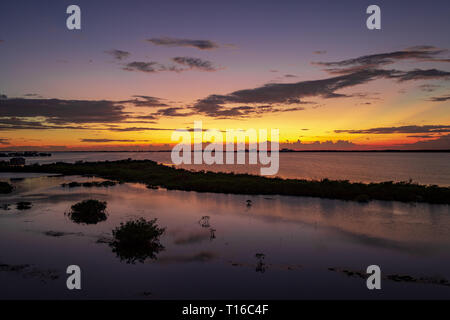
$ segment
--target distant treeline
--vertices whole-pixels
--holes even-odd
[[[14,152],[4,153],[0,153],[0,157],[49,157],[53,154],[49,153],[40,152],[30,151],[27,151],[23,152]]]

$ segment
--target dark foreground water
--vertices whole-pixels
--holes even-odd
[[[450,280],[450,208],[446,205],[410,204],[374,201],[367,204],[302,197],[270,196],[245,196],[148,189],[138,184],[123,184],[108,188],[64,188],[59,185],[64,182],[93,180],[85,177],[43,177],[22,175],[23,180],[13,180],[16,189],[12,194],[0,197],[0,204],[11,204],[9,210],[0,209],[0,299],[21,298],[43,299],[50,298],[193,299],[248,299],[348,298],[365,299],[450,298],[450,287],[436,283],[444,279]],[[104,240],[111,237],[111,231],[122,222],[139,217],[158,218],[158,225],[168,228],[160,240],[165,249],[157,254],[157,259],[134,264],[121,261]],[[74,203],[90,198],[107,201],[108,219],[95,225],[78,225],[64,215]],[[429,280],[418,282],[398,282],[383,278],[381,291],[368,291],[365,280],[357,275],[372,264],[380,265],[383,276],[407,275],[415,279],[424,278]],[[66,289],[66,267],[73,264],[80,265],[82,272],[82,291],[70,291]],[[20,201],[31,201],[33,205],[29,210],[17,210],[15,204]],[[209,216],[209,225],[200,223],[203,216]],[[265,259],[255,257],[257,253],[265,254]],[[3,181],[9,176],[3,173]]]

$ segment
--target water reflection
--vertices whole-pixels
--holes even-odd
[[[212,240],[216,238],[215,233],[216,229],[211,228],[209,229],[210,233],[210,240]]]
[[[261,253],[257,253],[255,256],[257,260],[257,262],[255,270],[257,272],[264,273],[266,270],[266,263],[264,262],[265,256],[265,254]]]
[[[144,184],[118,184],[109,188],[61,188],[62,183],[91,181],[84,177],[73,176],[69,177],[37,177],[14,182],[15,192],[0,198],[0,205],[12,204],[9,211],[0,210],[0,262],[12,265],[33,265],[43,270],[51,268],[64,271],[68,264],[77,263],[91,275],[81,296],[85,298],[134,298],[138,292],[151,291],[152,297],[173,299],[230,298],[254,299],[341,298],[373,298],[361,279],[343,276],[327,269],[333,267],[348,270],[364,270],[370,264],[379,264],[385,275],[407,275],[417,280],[439,274],[441,279],[450,279],[450,206],[420,204],[413,206],[404,203],[374,201],[363,205],[355,202],[299,197],[233,195],[147,189]],[[13,289],[0,290],[0,298],[72,298],[63,285],[42,287],[40,282],[29,280],[20,282],[14,272],[1,272],[3,286]],[[111,231],[127,221],[135,221],[141,217],[148,221],[158,218],[158,228],[168,226],[167,232],[141,246],[127,245],[111,236]],[[388,280],[379,298],[442,298],[450,296],[449,287],[435,284],[424,286],[411,282]],[[97,224],[73,223],[63,215],[74,204],[92,198],[107,202],[108,218]],[[14,204],[21,201],[33,202],[33,206],[25,212],[18,212]],[[251,215],[246,213],[251,198]]]

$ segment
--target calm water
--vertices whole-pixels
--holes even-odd
[[[108,188],[64,188],[59,185],[64,182],[91,180],[80,176],[62,177],[56,176],[50,177],[22,175],[22,180],[13,180],[16,189],[12,194],[0,196],[0,204],[11,203],[11,210],[0,210],[0,298],[117,298],[132,299],[201,298],[205,299],[272,298],[276,299],[353,298],[362,299],[450,298],[450,287],[429,283],[411,283],[382,279],[382,291],[367,291],[364,279],[347,275],[339,270],[365,271],[367,265],[378,264],[384,275],[395,274],[450,280],[450,206],[373,201],[367,204],[302,197],[272,196],[245,196],[148,189],[139,184],[123,184]],[[158,218],[158,224],[168,228],[160,240],[165,249],[157,255],[157,259],[129,265],[120,260],[107,244],[97,241],[111,236],[111,231],[122,222],[139,217]],[[78,225],[63,214],[75,203],[90,198],[108,201],[108,219],[95,225]],[[65,268],[73,263],[82,268],[82,291],[67,291]],[[357,159],[365,158],[366,163],[375,163],[375,156],[387,162],[384,155],[352,155],[346,156],[350,163],[362,163]],[[319,154],[292,155],[301,158],[312,167],[317,159],[317,167],[328,170],[322,161],[318,160]],[[434,158],[427,155],[416,154],[410,162],[410,168]],[[28,210],[18,211],[14,204],[19,201],[32,201],[33,207]],[[209,216],[209,227],[203,227],[199,222],[202,216]],[[329,159],[343,160],[342,155],[323,155]],[[48,235],[47,231],[62,232],[59,237]],[[254,256],[261,252],[266,256],[261,262]],[[419,173],[424,179],[434,175]],[[210,227],[215,229],[215,237],[211,237]],[[3,180],[16,176],[3,174]],[[252,205],[247,207],[246,200],[252,200]]]
[[[323,179],[324,178],[368,182],[395,181],[405,181],[410,179],[423,184],[434,184],[446,186],[450,186],[450,153],[316,153],[280,153],[280,168],[278,176],[285,178]],[[88,161],[120,160],[129,158],[136,159],[149,159],[166,164],[172,164],[169,152],[114,153],[94,152],[60,152],[44,158],[28,158],[26,163],[49,163],[58,161],[73,162],[81,160]],[[222,165],[218,166],[202,165],[183,165],[182,167],[190,169],[260,174],[259,166],[254,165]]]

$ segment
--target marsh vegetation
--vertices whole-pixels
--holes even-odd
[[[315,197],[366,202],[373,200],[400,201],[405,202],[420,202],[440,204],[450,204],[450,188],[433,185],[420,185],[411,181],[397,182],[389,181],[378,183],[367,183],[351,182],[347,180],[331,180],[327,179],[315,180],[271,178],[247,174],[222,173],[205,171],[191,171],[162,165],[150,160],[121,160],[119,161],[89,162],[71,164],[67,163],[59,163],[39,165],[37,164],[20,167],[10,167],[0,166],[0,171],[57,173],[67,175],[90,175],[118,181],[145,183],[149,188],[161,187],[171,190],[179,190],[203,192],[257,195],[282,195]]]
[[[107,204],[106,202],[93,199],[88,199],[77,203],[71,206],[71,210],[67,214],[72,221],[76,223],[83,224],[95,224],[106,220],[107,218],[106,210]]]

